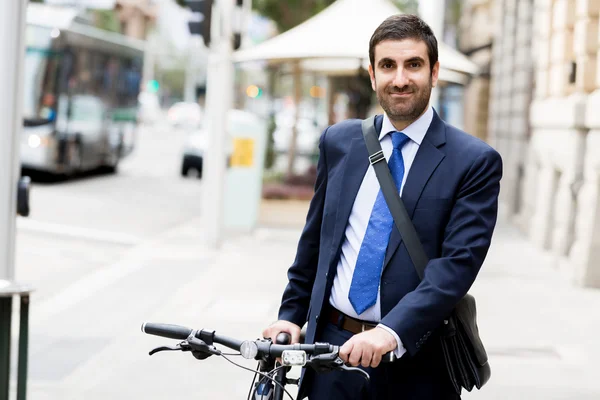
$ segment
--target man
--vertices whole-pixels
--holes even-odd
[[[420,280],[380,192],[379,184],[369,159],[359,120],[346,121],[329,127],[322,135],[315,192],[293,264],[288,271],[289,282],[284,292],[278,321],[263,331],[265,337],[275,338],[279,332],[290,332],[293,342],[299,341],[300,327],[308,320],[306,342],[322,341],[340,345],[340,357],[349,364],[365,368],[371,376],[370,385],[354,373],[339,371],[323,374],[305,371],[299,394],[313,399],[373,399],[434,400],[460,399],[450,384],[439,342],[439,326],[472,285],[488,251],[497,216],[497,201],[503,164],[498,153],[485,143],[443,122],[429,104],[431,89],[437,85],[439,69],[437,42],[430,28],[415,15],[399,15],[388,18],[375,31],[370,41],[370,74],[372,86],[385,113],[375,123],[381,145],[405,205],[430,260],[426,268],[424,279]],[[382,355],[393,350],[399,358],[396,362],[380,364]]]

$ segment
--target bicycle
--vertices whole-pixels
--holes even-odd
[[[279,334],[274,344],[270,339],[240,340],[216,334],[215,331],[204,329],[196,330],[177,325],[157,323],[144,323],[141,328],[144,333],[183,341],[174,346],[161,346],[150,351],[150,355],[163,351],[174,351],[191,352],[196,359],[203,360],[213,355],[223,357],[229,362],[241,368],[255,373],[254,379],[251,384],[248,399],[261,400],[282,400],[285,393],[291,400],[295,398],[285,389],[285,385],[298,385],[300,380],[287,378],[286,374],[293,365],[304,368],[308,366],[312,368],[318,373],[324,373],[336,370],[342,370],[359,373],[368,381],[370,378],[367,372],[359,368],[347,366],[339,356],[339,346],[326,343],[304,344],[289,344],[290,336],[285,333]],[[228,356],[241,356],[246,359],[254,359],[260,361],[256,371],[238,364],[228,358]],[[239,354],[227,354],[216,348],[214,344],[219,344],[239,352]],[[390,352],[384,356],[384,362],[392,362],[395,358],[394,353]],[[256,374],[262,377],[256,383]]]

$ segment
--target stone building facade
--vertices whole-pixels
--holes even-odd
[[[121,31],[124,35],[136,38],[142,40],[146,39],[149,28],[155,20],[157,11],[157,6],[154,0],[117,0],[116,5],[116,9],[119,20],[121,24]]]
[[[600,287],[600,179],[600,74],[598,21],[600,12],[600,0],[493,0],[489,1],[468,1],[464,11],[465,23],[482,9],[487,13],[493,37],[490,63],[489,100],[487,106],[477,102],[476,107],[487,110],[487,140],[502,154],[505,166],[501,197],[502,215],[517,224],[535,244],[553,254],[554,265],[548,267],[559,268],[566,278],[580,286]],[[475,29],[486,29],[471,25],[464,29],[463,35],[479,37]],[[465,118],[483,120],[486,112],[482,110]],[[485,103],[483,93],[479,99]]]
[[[464,93],[464,127],[467,132],[483,140],[488,141],[488,117],[490,86],[490,72],[494,31],[490,25],[494,19],[491,0],[472,0],[463,2],[462,14],[459,24],[459,50],[467,56],[480,67],[480,73],[472,78]]]

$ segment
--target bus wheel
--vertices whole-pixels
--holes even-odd
[[[118,169],[118,165],[119,163],[117,160],[115,163],[103,165],[101,168],[101,172],[105,173],[106,174],[113,174],[117,173]]]
[[[111,174],[115,174],[118,170],[118,166],[120,161],[123,147],[123,136],[121,133],[121,139],[119,144],[115,152],[108,157],[101,169],[103,173]]]

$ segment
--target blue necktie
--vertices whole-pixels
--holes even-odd
[[[393,224],[393,219],[380,188],[373,208],[358,256],[348,296],[349,300],[357,314],[361,314],[376,303],[383,264]],[[404,164],[401,151],[402,147],[409,139],[403,132],[392,132],[393,151],[388,163],[393,178],[397,188],[400,189],[404,174]]]

